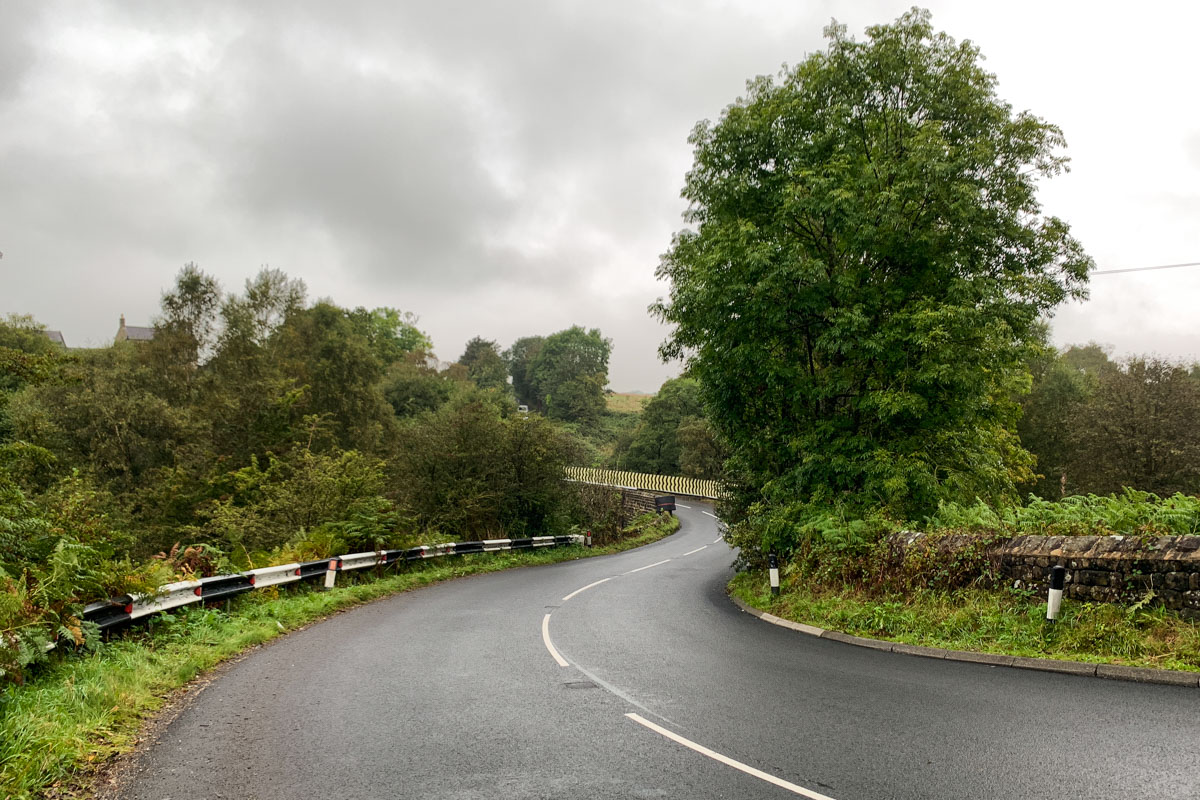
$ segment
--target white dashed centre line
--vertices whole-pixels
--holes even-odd
[[[667,563],[673,559],[666,559],[664,560],[623,573],[625,575],[631,574],[645,570]]]
[[[813,791],[779,778],[723,755],[687,739],[634,713],[626,713],[625,716],[651,730],[673,741],[705,756],[757,778],[812,800],[834,800],[829,796]]]
[[[702,511],[702,513],[711,517],[715,519],[719,519],[716,515],[710,512],[706,511]]]
[[[549,632],[549,623],[551,614],[547,613],[544,617],[542,625],[542,635],[543,641],[547,649],[560,667],[566,667],[570,665],[558,652],[554,647],[550,639]]]
[[[681,504],[676,503],[676,507],[691,510],[691,506],[689,506]]]
[[[611,576],[594,582],[574,591],[561,599],[563,603],[571,599],[577,595],[587,590],[612,579]]]
[[[683,556],[687,556],[706,549],[709,545],[704,545],[688,552],[683,554]]]

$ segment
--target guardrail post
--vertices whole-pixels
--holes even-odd
[[[771,593],[774,597],[780,595],[780,585],[778,563],[777,556],[772,552],[768,557]]]
[[[1061,606],[1066,570],[1063,565],[1055,565],[1051,571],[1050,589],[1048,593],[1046,617],[1047,621],[1052,623],[1057,620]]]

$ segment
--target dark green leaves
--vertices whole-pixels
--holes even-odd
[[[1011,433],[1017,414],[1015,398],[1027,380],[1022,356],[1039,317],[1067,297],[1081,295],[1090,263],[1061,220],[1043,217],[1035,195],[1037,179],[1063,169],[1061,131],[1029,114],[1017,114],[994,94],[995,78],[982,70],[976,48],[933,31],[926,12],[912,11],[890,25],[872,27],[863,43],[832,27],[829,47],[774,79],[758,77],[715,124],[700,124],[692,135],[696,158],[683,192],[694,228],[679,233],[657,272],[671,283],[671,297],[653,310],[675,330],[662,349],[664,357],[683,357],[701,384],[712,422],[733,447],[733,471],[742,510],[758,498],[884,505],[905,516],[929,512],[942,497],[1005,495],[1030,463]]]

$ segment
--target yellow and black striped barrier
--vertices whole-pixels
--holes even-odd
[[[569,480],[595,484],[711,499],[720,499],[722,492],[720,484],[716,481],[689,477],[657,475],[633,472],[569,466],[564,469]]]

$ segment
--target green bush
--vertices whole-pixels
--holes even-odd
[[[138,592],[152,592],[160,580],[154,565],[135,566],[127,559],[114,556],[114,545],[126,538],[109,527],[107,517],[95,507],[100,497],[76,479],[67,479],[37,505],[26,498],[20,489],[0,475],[0,681],[21,681],[28,668],[45,659],[47,646],[57,638],[82,646],[92,646],[96,639],[81,620],[83,605],[95,599]]]
[[[1091,495],[1066,497],[1059,501],[1049,501],[1030,495],[1028,505],[995,509],[980,501],[972,505],[940,504],[937,512],[926,521],[926,529],[1004,529],[1014,534],[1069,535],[1194,535],[1200,532],[1200,497],[1178,494],[1163,499],[1152,493],[1126,488],[1119,494],[1104,496]]]
[[[541,415],[518,415],[509,403],[499,403],[486,395],[468,395],[410,421],[401,432],[397,450],[389,461],[391,492],[398,506],[411,512],[418,530],[449,537],[471,539],[538,535],[568,525],[563,469],[573,449],[570,440]]]
[[[730,526],[729,541],[740,550],[740,559],[746,565],[757,565],[765,561],[767,555],[773,553],[784,559],[792,559],[800,570],[827,578],[837,576],[843,580],[857,581],[865,567],[865,560],[883,538],[900,527],[881,510],[866,513],[838,504],[806,503],[773,504],[759,503],[752,505],[746,517]]]
[[[247,467],[222,475],[217,480],[226,493],[201,508],[204,524],[190,531],[191,537],[228,549],[235,563],[245,566],[263,566],[270,552],[305,537],[306,533],[327,525],[345,544],[365,550],[387,545],[396,536],[402,520],[391,503],[381,496],[385,482],[383,462],[353,451],[316,454],[306,449],[285,458],[268,457],[265,469],[256,458]]]

